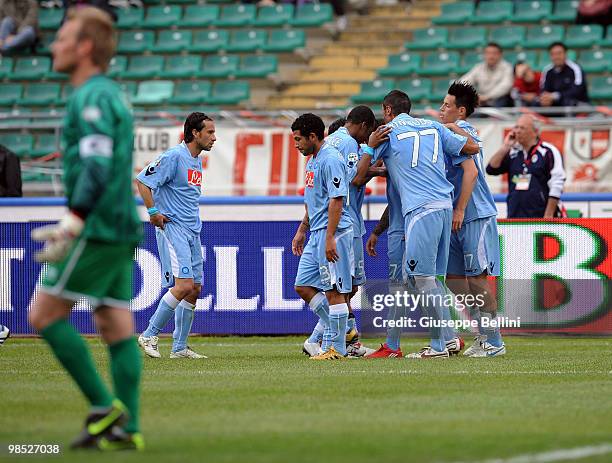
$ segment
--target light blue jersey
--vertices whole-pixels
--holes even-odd
[[[363,204],[365,193],[365,186],[357,187],[351,184],[351,183],[357,172],[357,165],[362,155],[361,150],[357,142],[349,133],[345,127],[341,127],[325,139],[326,144],[334,147],[340,152],[346,165],[347,175],[347,180],[349,192],[348,199],[349,212],[353,225],[354,237],[362,237],[365,233],[365,226],[361,210]]]
[[[453,186],[446,178],[445,169],[445,154],[451,157],[458,157],[468,138],[454,133],[438,122],[429,120],[414,118],[404,113],[395,117],[387,126],[393,128],[389,135],[389,140],[380,145],[375,151],[374,160],[383,159],[390,178],[398,187],[402,205],[402,212],[404,216],[417,209],[426,206],[435,204],[444,207],[451,207]]]
[[[328,211],[330,198],[344,197],[343,208],[337,230],[342,230],[353,226],[349,213],[346,199],[348,195],[348,189],[345,166],[341,153],[325,142],[319,152],[308,160],[306,167],[304,200],[307,207],[311,232],[326,228],[328,224]]]
[[[497,212],[494,200],[486,181],[483,161],[482,142],[477,132],[467,121],[459,120],[456,124],[466,131],[480,146],[480,152],[473,156],[474,161],[478,170],[478,177],[471,196],[465,211],[464,224],[478,219],[496,216]],[[463,170],[460,164],[471,156],[465,155],[458,158],[451,159],[446,155],[447,166],[446,177],[454,185],[454,200],[453,205],[455,206],[460,195],[463,176]]]
[[[202,173],[202,160],[198,157],[193,157],[184,142],[165,152],[141,171],[137,176],[137,180],[152,189],[155,205],[163,215],[167,217],[173,222],[199,235],[201,228],[201,220],[199,214],[199,199],[201,195]]]
[[[404,221],[401,204],[401,198],[398,190],[391,180],[392,179],[387,178],[386,186],[386,190],[389,212],[389,226],[386,234],[390,235],[398,233],[403,234],[404,230]]]

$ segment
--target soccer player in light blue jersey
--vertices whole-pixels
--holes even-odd
[[[292,242],[292,252],[300,257],[295,283],[295,290],[317,315],[324,328],[321,350],[312,354],[305,348],[314,360],[330,360],[343,359],[346,354],[345,336],[349,314],[346,296],[352,292],[352,279],[354,272],[353,239],[353,228],[347,205],[348,185],[343,157],[337,149],[324,142],[325,123],[317,116],[308,112],[297,118],[291,126],[296,148],[305,156],[311,156],[306,165],[305,180],[305,215]],[[311,233],[308,242],[304,245],[308,229]]]
[[[469,134],[481,147],[480,152],[472,157],[464,156],[453,160],[447,159],[447,179],[453,184],[455,191],[452,230],[448,267],[448,286],[456,294],[482,295],[470,310],[472,318],[479,321],[479,333],[473,345],[465,351],[464,355],[474,357],[490,357],[504,355],[506,350],[498,327],[492,327],[490,321],[496,317],[496,301],[491,292],[489,277],[499,277],[500,256],[499,239],[496,219],[497,211],[494,200],[486,181],[482,150],[482,143],[476,131],[466,120],[474,111],[478,104],[479,98],[475,88],[466,82],[454,82],[450,87],[440,108],[440,119],[443,124],[455,123]]]
[[[204,113],[195,112],[188,116],[184,125],[184,141],[164,153],[141,171],[137,178],[139,191],[149,212],[151,224],[155,226],[157,243],[162,267],[162,285],[170,288],[162,298],[146,330],[138,337],[138,342],[148,356],[155,358],[161,357],[158,348],[158,334],[173,316],[175,320],[171,358],[207,358],[189,348],[187,341],[193,320],[196,303],[201,290],[203,266],[200,236],[201,224],[199,213],[199,200],[201,195],[202,171],[201,151],[210,151],[216,139],[214,121]]]

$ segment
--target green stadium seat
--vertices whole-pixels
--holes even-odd
[[[433,52],[425,55],[421,68],[417,70],[417,74],[422,75],[446,75],[450,73],[456,73],[459,66],[460,58],[458,52],[451,51],[449,52]]]
[[[144,8],[122,8],[117,10],[118,17],[117,26],[120,29],[130,29],[139,27],[143,27],[144,19]]]
[[[265,44],[267,37],[267,32],[263,30],[238,30],[233,32],[232,32],[230,40],[226,47],[226,52],[252,52],[262,48]]]
[[[528,29],[524,46],[526,48],[547,48],[552,43],[558,41],[563,41],[564,35],[564,28],[560,25],[547,25],[543,26],[533,26]]]
[[[464,2],[459,2],[443,4],[441,10],[441,15],[432,19],[432,22],[437,25],[462,25],[469,21],[474,14],[474,2]]]
[[[0,79],[1,79],[11,74],[13,67],[13,58],[0,56]]]
[[[131,79],[155,78],[162,72],[164,59],[163,56],[135,56],[131,58],[126,71],[120,74],[120,78]]]
[[[154,33],[150,31],[135,30],[137,31],[127,31],[120,34],[117,52],[122,53],[141,53],[148,50],[153,46],[154,38]]]
[[[158,80],[153,81],[144,81],[139,83],[136,95],[132,101],[136,105],[153,105],[165,103],[168,99],[172,97],[174,90],[174,81]]]
[[[440,48],[446,46],[448,39],[448,30],[444,28],[423,28],[413,30],[413,36],[412,41],[405,43],[404,47],[409,50],[427,50]]]
[[[448,39],[447,48],[452,49],[469,49],[480,48],[486,44],[486,29],[483,27],[474,26],[476,27],[465,27],[453,29],[450,34]]]
[[[234,74],[238,68],[239,58],[235,55],[224,55],[222,56],[215,55],[211,56],[207,56],[204,61],[202,70],[198,75],[202,77],[215,78],[224,78]]]
[[[161,5],[148,8],[146,16],[142,26],[148,28],[166,28],[175,25],[179,25],[182,15],[182,8],[177,5]]]
[[[230,5],[223,7],[220,17],[213,23],[216,25],[222,27],[236,27],[248,25],[255,19],[256,9],[255,5],[251,4],[239,4],[237,5]]]
[[[267,43],[263,47],[264,51],[271,52],[292,52],[297,49],[305,47],[306,37],[304,30],[296,29],[291,29],[289,30],[272,30],[269,35]]]
[[[612,25],[609,25],[606,29],[606,36],[599,41],[599,45],[603,47],[612,47]]]
[[[129,100],[132,100],[136,94],[137,87],[137,83],[132,81],[133,82],[119,82],[119,85],[121,89],[125,94]]]
[[[57,105],[61,106],[65,105],[72,93],[73,93],[74,89],[71,84],[65,84],[62,89],[60,97],[57,101]]]
[[[513,48],[522,45],[525,39],[526,31],[525,26],[518,26],[514,25],[512,26],[503,26],[490,29],[488,40],[499,44],[502,48]]]
[[[289,24],[294,14],[295,7],[291,4],[280,4],[273,6],[268,6],[260,7],[256,18],[253,22],[253,25],[259,27],[274,27]]]
[[[415,72],[419,67],[421,63],[421,57],[419,54],[411,53],[401,53],[399,54],[390,55],[387,67],[378,70],[379,75],[384,77],[389,76],[400,76],[409,75]]]
[[[58,137],[54,134],[41,134],[36,137],[33,147],[29,154],[34,158],[45,156],[49,154],[53,153],[59,150]]]
[[[60,27],[62,20],[64,16],[64,10],[60,8],[39,8],[38,23],[39,28],[42,29],[56,30]]]
[[[531,1],[521,1],[515,3],[515,11],[511,19],[514,22],[538,22],[549,17],[552,13],[552,2],[545,0],[533,0]]]
[[[612,50],[588,50],[580,53],[578,62],[585,72],[591,73],[598,72],[604,72],[608,70],[612,70]]]
[[[67,73],[60,73],[53,70],[50,70],[49,72],[45,74],[45,78],[48,80],[55,81],[68,81],[69,77]]]
[[[168,104],[185,105],[198,104],[207,102],[210,98],[211,94],[212,84],[208,81],[198,80],[200,81],[179,81],[175,87],[175,95],[168,99]]]
[[[485,1],[480,2],[476,10],[476,15],[470,20],[474,23],[497,24],[509,19],[512,15],[513,9],[513,3],[510,1]]]
[[[225,30],[213,30],[209,31],[197,31],[194,37],[193,43],[189,49],[190,51],[199,52],[210,53],[225,49],[229,40],[229,33]]]
[[[60,96],[61,85],[57,83],[30,83],[24,90],[23,96],[18,103],[24,106],[48,106],[56,103]]]
[[[110,62],[107,74],[109,77],[114,78],[120,75],[127,70],[127,63],[128,61],[126,56],[117,55],[113,57]]]
[[[36,53],[47,56],[51,55],[51,45],[55,39],[54,35],[49,34],[41,37],[37,45],[36,49]]]
[[[432,86],[432,82],[428,79],[417,78],[413,79],[402,79],[397,81],[396,87],[401,90],[408,94],[408,95],[412,101],[419,101],[428,99],[431,92]]]
[[[448,89],[454,80],[453,79],[447,80],[449,79],[440,79],[442,80],[437,80],[433,82],[432,89],[429,98],[434,105],[441,104],[447,94]]]
[[[10,106],[15,103],[20,101],[23,91],[23,84],[0,84],[0,106]]]
[[[181,27],[207,27],[214,23],[219,17],[220,9],[218,5],[191,5],[186,8],[184,16],[181,22]]]
[[[223,82],[219,82],[215,84],[212,95],[210,99],[210,104],[223,105],[236,105],[243,101],[250,99],[250,86],[248,82],[244,81],[225,81]]]
[[[394,79],[376,79],[372,81],[362,82],[361,85],[360,93],[351,98],[354,103],[380,103],[388,92],[394,89]]]
[[[538,62],[538,57],[537,52],[533,51],[523,51],[519,52],[504,52],[504,59],[510,63],[511,65],[515,65],[519,61],[527,63],[535,70],[539,69]]]
[[[13,130],[15,126],[27,127],[31,121],[30,117],[32,112],[31,108],[18,107],[13,109],[9,108],[3,108],[0,112],[4,112],[3,116],[0,120],[0,126],[5,128],[8,126],[12,127]]]
[[[612,100],[612,76],[597,76],[589,78],[589,95],[591,99],[598,100]]]
[[[541,50],[538,54],[537,69],[542,69],[550,64],[551,64],[550,57],[548,50]],[[576,61],[577,55],[575,50],[568,50],[567,57],[569,60]]]
[[[242,58],[239,69],[235,74],[236,77],[243,78],[264,78],[271,74],[277,72],[278,66],[278,58],[274,55],[249,55]]]
[[[189,78],[192,76],[196,75],[200,72],[202,64],[202,57],[199,55],[175,55],[167,58],[164,69],[160,74],[160,77],[168,79],[185,78]]]
[[[462,57],[461,60],[460,68],[458,69],[458,73],[464,74],[471,70],[475,65],[480,63],[483,59],[482,57],[482,53],[478,52],[472,52],[465,52]]]
[[[187,30],[166,30],[159,33],[157,41],[153,47],[152,50],[157,53],[177,53],[190,47],[192,40],[192,32]]]
[[[51,59],[48,57],[33,56],[35,57],[28,57],[18,58],[15,63],[13,72],[8,76],[12,80],[28,80],[30,81],[42,79],[51,69]]]
[[[579,0],[557,0],[555,3],[554,11],[549,17],[550,21],[561,22],[574,22],[576,17],[577,9],[579,4]]]
[[[29,134],[14,134],[10,133],[8,134],[0,134],[0,144],[8,148],[20,157],[28,156],[32,150],[33,146],[33,136]]]
[[[603,36],[604,29],[601,25],[593,24],[589,24],[587,25],[572,25],[567,28],[565,43],[569,48],[588,48],[600,42]]]
[[[333,11],[331,5],[327,3],[310,3],[298,7],[295,11],[295,16],[291,21],[291,25],[299,27],[317,27],[333,20]]]

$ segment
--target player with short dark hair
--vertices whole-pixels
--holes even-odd
[[[340,127],[343,127],[346,123],[346,118],[338,118],[329,125],[328,130],[327,132],[328,136],[332,134],[337,131]]]

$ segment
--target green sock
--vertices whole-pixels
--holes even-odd
[[[111,370],[115,391],[117,398],[123,402],[128,409],[130,418],[123,429],[128,433],[134,433],[139,431],[139,385],[142,367],[142,357],[135,337],[130,337],[109,346],[111,361]]]
[[[42,330],[41,334],[50,346],[56,357],[77,384],[92,406],[99,407],[107,407],[111,405],[113,398],[96,369],[90,352],[84,340],[70,323],[66,320],[58,320]]]

